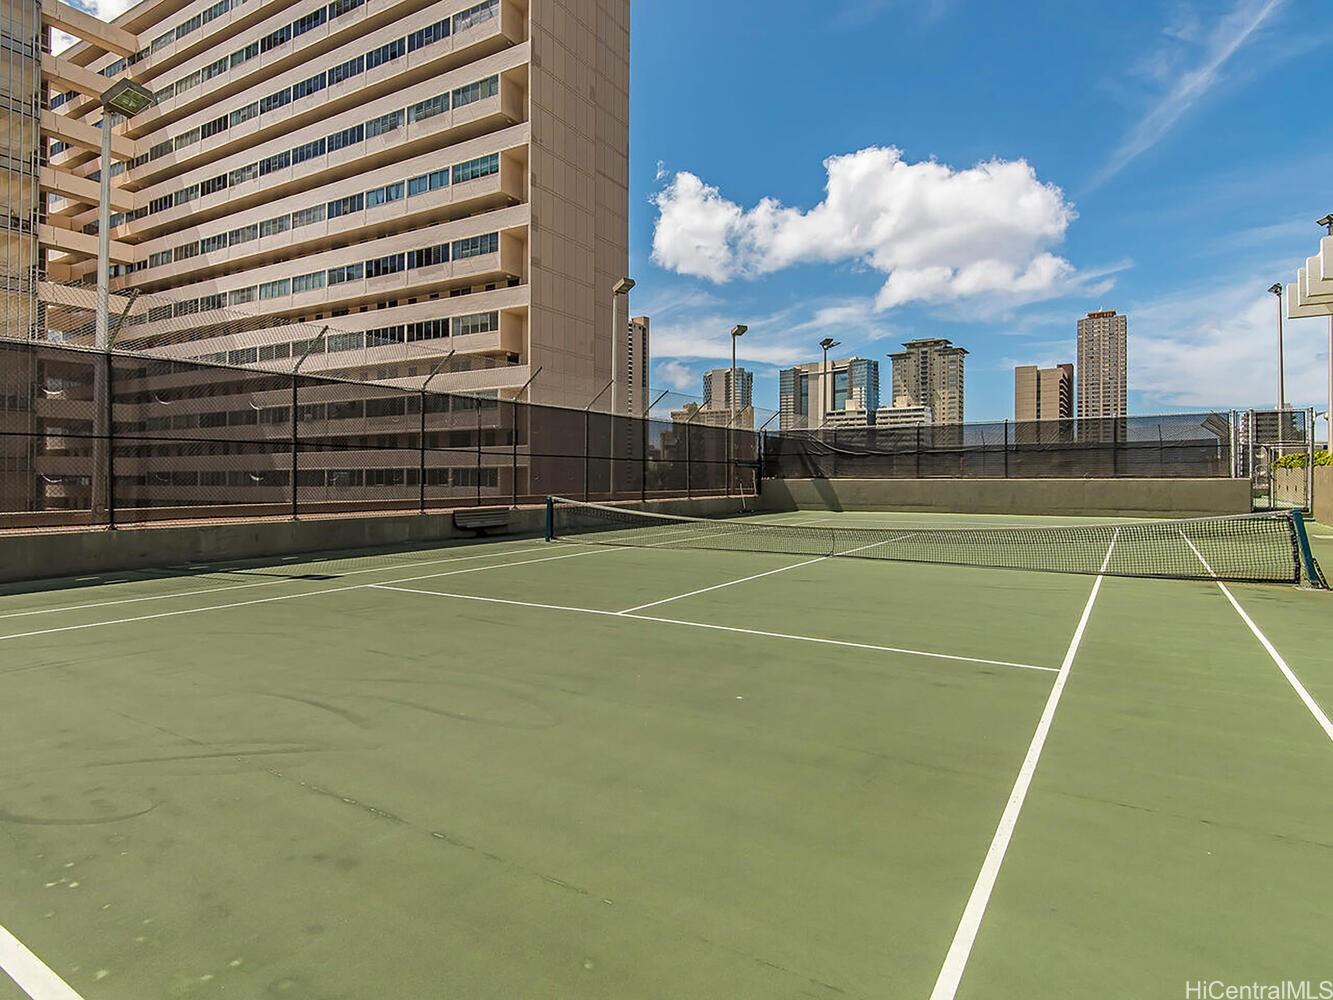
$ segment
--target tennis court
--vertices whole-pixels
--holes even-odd
[[[1093,572],[1061,573],[765,551],[761,544],[671,545],[672,526],[622,526],[556,541],[498,540],[405,552],[179,568],[0,591],[0,927],[2,999],[195,997],[951,998],[1184,997],[1187,981],[1331,980],[1328,901],[1333,895],[1333,659],[1328,654],[1330,594],[1290,585],[1114,577],[1115,551],[1140,525],[1102,520]],[[1071,523],[1068,519],[800,512],[721,523],[743,536],[759,525],[875,529],[878,537]],[[1333,564],[1333,530],[1310,525],[1315,555]],[[1199,535],[1195,555],[1220,558]]]

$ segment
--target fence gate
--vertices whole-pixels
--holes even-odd
[[[1287,408],[1283,410],[1252,410],[1233,415],[1233,458],[1237,477],[1249,477],[1251,485],[1252,505],[1255,510],[1310,509],[1313,491],[1314,411]]]

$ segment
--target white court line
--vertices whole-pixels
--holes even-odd
[[[7,974],[31,1000],[82,1000],[81,996],[10,932],[0,925],[0,970]]]
[[[954,1000],[1009,844],[1016,826],[1079,647],[1104,579],[1120,531],[1116,528],[1106,554],[1054,683],[985,858],[931,994],[930,1000]]]
[[[619,615],[627,615],[639,611],[743,583],[806,566],[826,560],[829,556],[820,556],[809,560],[711,586],[633,607],[618,612]]]
[[[406,588],[387,583],[366,585],[373,588],[433,597],[592,615],[673,625],[781,639],[947,660],[1055,673],[1057,668],[1038,665],[919,650],[728,626],[596,609]]]
[[[0,642],[16,639],[180,616],[283,601],[370,588],[374,584],[360,584],[347,587],[328,588],[248,601],[186,609],[121,619],[79,624],[5,635],[0,635]],[[609,549],[592,549],[562,555],[449,571],[406,578],[386,583],[406,583],[544,562],[623,550]]]
[[[1210,575],[1214,577],[1214,581],[1252,633],[1273,660],[1289,684],[1331,741],[1333,741],[1333,722],[1309,692],[1275,647],[1244,609],[1227,586],[1216,577],[1216,573],[1200,551],[1182,530],[1181,535]]]
[[[170,593],[52,608],[34,609],[0,614],[0,620],[70,611],[84,610],[142,602],[203,595],[272,586],[297,581],[297,577],[286,577],[281,579]],[[503,550],[466,556],[411,562],[399,566],[389,565],[340,572],[338,576],[347,576],[415,567],[517,554],[539,550],[544,546],[534,546],[528,548]],[[312,565],[338,561],[333,559],[312,560]],[[140,582],[154,582],[153,578]],[[168,580],[170,576],[155,579]]]
[[[621,615],[627,615],[639,611],[743,583],[821,562],[833,557],[828,555],[823,555],[805,561],[689,592],[633,607],[620,612]],[[838,555],[845,556],[893,542],[907,535],[900,535],[858,547]]]

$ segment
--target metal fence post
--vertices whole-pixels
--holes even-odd
[[[1003,454],[1004,478],[1009,478],[1010,471],[1009,466],[1009,422],[1006,418],[1003,423]]]
[[[113,354],[109,350],[103,355],[105,366],[105,382],[106,394],[105,417],[107,429],[106,446],[106,481],[107,527],[113,531],[116,527],[116,505],[114,452],[115,442],[114,407],[114,384],[113,380],[114,364]]]
[[[922,429],[920,424],[915,425],[914,471],[914,478],[921,479],[921,473]]]
[[[518,507],[518,439],[519,403],[516,397],[512,403],[513,410],[511,431],[512,445],[512,470],[511,474],[512,484],[512,506]]]
[[[299,439],[298,395],[299,389],[299,374],[294,371],[292,378],[291,419],[290,430],[291,448],[291,517],[295,520],[298,516],[298,488],[297,484],[299,467],[298,455]]]
[[[584,409],[584,454],[583,471],[584,487],[583,491],[585,503],[590,500],[590,494],[591,434],[590,429],[591,414],[590,410]]]
[[[1315,454],[1315,410],[1313,406],[1307,409],[1306,424],[1307,457],[1306,468],[1306,487],[1303,508],[1313,512],[1314,496]]]
[[[419,450],[419,513],[424,514],[426,510],[426,439],[427,431],[426,418],[427,394],[424,386],[420,391]]]
[[[481,398],[475,400],[477,417],[476,426],[476,484],[475,505],[480,507],[482,499],[481,473],[482,469],[482,415]]]
[[[1118,415],[1111,418],[1112,428],[1112,472],[1113,478],[1119,478],[1120,454],[1119,427],[1120,419]]]
[[[639,418],[641,434],[641,502],[646,502],[646,491],[648,468],[648,422],[646,417]]]
[[[685,437],[685,447],[686,499],[691,498],[692,492],[692,474],[691,461],[692,457],[691,438],[691,429],[689,421],[685,421],[683,425]]]

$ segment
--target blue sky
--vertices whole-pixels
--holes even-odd
[[[829,334],[844,343],[837,352],[881,359],[905,338],[945,335],[968,349],[967,418],[1012,416],[1012,366],[1074,360],[1075,320],[1092,308],[1115,308],[1130,315],[1130,409],[1136,413],[1273,404],[1276,306],[1266,287],[1293,277],[1322,234],[1312,221],[1333,210],[1333,149],[1319,95],[1327,95],[1333,31],[1326,0],[1127,0],[1074,4],[1052,0],[670,0],[637,0],[632,8],[631,273],[638,281],[631,308],[653,316],[654,383],[698,394],[698,374],[727,357],[730,325],[749,323],[740,356],[756,374],[756,403],[775,407],[779,366],[817,358],[816,341]],[[1326,324],[1309,319],[1287,326],[1288,401],[1305,406],[1325,399]]]

